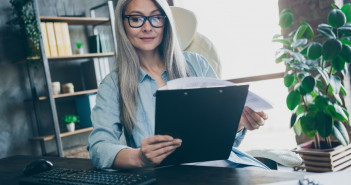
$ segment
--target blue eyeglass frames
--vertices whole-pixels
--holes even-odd
[[[151,26],[156,28],[160,28],[163,27],[166,19],[166,16],[164,15],[154,15],[150,16],[136,15],[123,15],[123,18],[127,18],[129,23],[130,27],[135,28],[139,28],[143,26],[145,24],[146,20],[148,20]]]

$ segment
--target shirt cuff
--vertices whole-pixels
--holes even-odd
[[[236,132],[235,140],[233,146],[234,147],[238,147],[244,138],[246,134],[247,131],[244,127],[242,130],[237,133]]]
[[[91,149],[90,147],[89,154],[94,166],[99,169],[110,168],[112,168],[114,161],[117,155],[121,150],[126,148],[130,148],[130,147],[123,145],[118,145],[110,143],[98,143],[96,144]]]

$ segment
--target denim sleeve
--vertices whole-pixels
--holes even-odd
[[[235,139],[233,146],[234,147],[238,147],[244,138],[246,134],[247,130],[245,128],[243,129],[236,134]]]
[[[120,145],[119,141],[122,134],[122,125],[120,122],[119,114],[120,115],[119,109],[118,94],[118,87],[113,75],[109,75],[100,83],[96,99],[96,104],[93,109],[91,115],[92,122],[94,128],[90,135],[88,139],[88,148],[89,154],[94,166],[99,169],[106,168],[111,168],[113,164],[115,158],[118,153],[123,149],[128,147],[124,145]]]

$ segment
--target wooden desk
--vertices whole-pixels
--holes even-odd
[[[157,181],[154,185],[194,185],[198,184],[207,185],[222,185],[220,184],[243,185],[258,184],[290,180],[302,178],[304,174],[299,172],[281,172],[272,170],[246,169],[240,169],[220,167],[189,166],[185,165],[178,165],[180,166],[166,167],[155,169],[148,169],[143,171],[151,172],[155,174]],[[49,160],[54,164],[54,168],[63,168],[86,169],[92,169],[93,165],[89,159],[82,159],[66,158],[52,157],[44,156],[46,157],[23,156],[14,156],[8,158],[0,159],[0,185],[17,185],[19,180],[24,177],[22,173],[23,168],[31,161],[42,158]]]

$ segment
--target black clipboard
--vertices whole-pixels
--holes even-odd
[[[162,161],[161,166],[168,165],[206,161],[228,159],[233,145],[241,116],[245,103],[248,92],[248,85],[243,85],[239,86],[214,87],[206,88],[185,89],[175,90],[160,90],[156,92],[156,102],[155,135],[169,135],[173,137],[182,139],[182,146]]]

